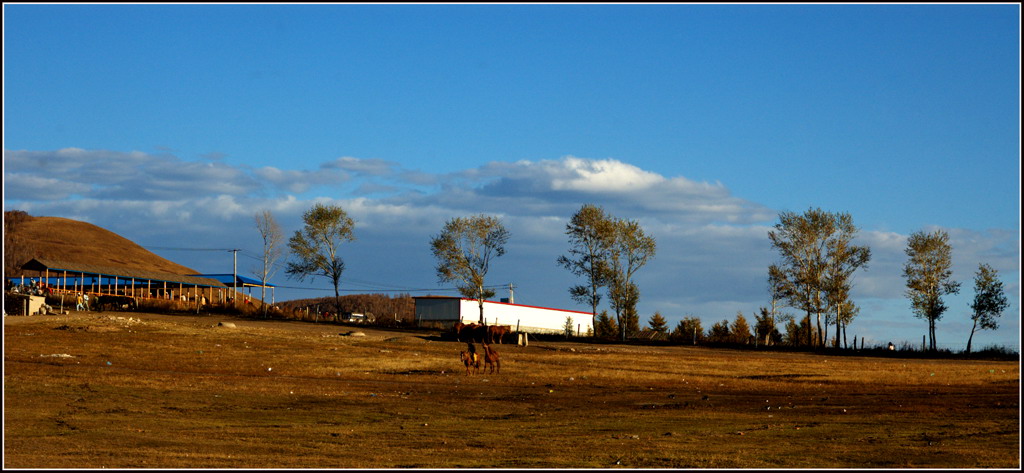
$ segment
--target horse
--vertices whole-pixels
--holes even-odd
[[[500,373],[500,357],[498,353],[491,348],[489,344],[483,344],[484,352],[484,366],[486,371],[487,366],[490,366],[490,373],[493,374],[496,372]]]
[[[478,342],[482,343],[487,341],[486,337],[487,335],[487,327],[489,326],[472,323],[471,324],[467,324],[462,327],[459,333],[459,341],[468,342]]]
[[[458,341],[462,342],[460,333],[465,324],[460,321],[461,322],[455,322],[452,327],[451,331],[454,335],[457,341]]]
[[[505,325],[492,325],[487,327],[487,342],[491,343],[495,343],[502,344],[502,340],[503,336],[511,331],[511,326]]]
[[[464,351],[460,351],[460,361],[463,362],[466,367],[466,375],[469,375],[471,365],[475,368],[475,372],[479,374],[481,357],[477,354]]]

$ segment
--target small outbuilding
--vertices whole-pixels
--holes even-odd
[[[571,324],[574,335],[585,335],[593,330],[592,313],[500,302],[484,301],[484,322],[489,325],[508,325],[513,331],[533,333],[546,333],[563,334],[567,323]],[[449,327],[458,322],[467,323],[480,323],[480,314],[478,301],[473,299],[445,296],[414,296],[416,320],[418,326],[426,322],[436,323]]]

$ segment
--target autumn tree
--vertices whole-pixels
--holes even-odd
[[[758,342],[767,345],[777,344],[783,339],[777,327],[776,319],[774,313],[767,308],[761,307],[759,313],[755,316],[756,320],[754,330],[754,335]]]
[[[618,327],[614,319],[610,317],[607,311],[605,310],[598,315],[595,327],[595,336],[599,338],[614,339],[618,333]]]
[[[971,332],[967,343],[966,352],[971,353],[973,335],[978,330],[994,330],[998,328],[997,320],[1008,307],[1009,303],[1004,291],[1003,282],[998,279],[998,272],[988,264],[980,263],[974,280],[975,296],[970,305],[973,312],[971,316],[973,323]]]
[[[742,313],[738,311],[733,323],[730,328],[729,338],[733,343],[744,344],[748,343],[751,336],[750,327],[746,319]]]
[[[791,297],[790,291],[792,288],[791,284],[787,281],[785,272],[777,265],[769,265],[767,284],[769,299],[770,315],[774,320],[779,310]]]
[[[836,315],[841,318],[839,322],[842,328],[841,332],[844,348],[848,348],[846,329],[849,324],[860,312],[860,307],[856,305],[852,300],[846,299],[841,305]],[[838,346],[838,339],[841,333],[837,332],[837,341],[836,346]]]
[[[505,247],[510,235],[498,217],[482,215],[451,219],[444,226],[440,234],[432,238],[430,243],[433,254],[437,261],[436,272],[440,283],[453,282],[462,296],[478,300],[480,316],[479,323],[484,324],[484,300],[494,296],[495,292],[485,286],[485,277],[493,260],[505,254]]]
[[[620,340],[625,341],[628,331],[639,329],[638,324],[639,317],[635,310],[640,294],[639,289],[632,279],[634,274],[654,256],[656,251],[656,243],[654,238],[645,234],[638,221],[618,219],[614,221],[614,234],[609,253],[609,265],[611,273],[609,284],[609,298],[619,324]]]
[[[801,325],[797,323],[795,317],[790,316],[784,321],[785,331],[782,341],[785,344],[789,346],[798,346],[802,344],[805,339],[805,333],[807,332],[802,329]]]
[[[822,296],[825,252],[825,238],[831,231],[832,220],[827,212],[817,209],[810,209],[803,214],[788,211],[780,213],[779,221],[768,234],[774,249],[778,250],[782,261],[776,268],[777,275],[782,277],[791,306],[805,311],[807,319],[810,320],[812,314],[818,314],[818,333],[821,326],[820,315],[825,309],[825,302]],[[811,339],[811,333],[807,331],[807,345],[816,345],[817,339]]]
[[[808,317],[802,317],[798,322],[797,318],[789,314],[786,314],[781,317],[785,320],[780,319],[786,328],[786,332],[783,337],[783,343],[790,346],[806,346],[806,339],[809,335],[814,340],[818,335],[816,329]]]
[[[703,342],[705,338],[704,332],[699,318],[692,316],[685,316],[677,325],[670,335],[671,340],[685,342],[689,342],[695,345],[700,342]]]
[[[655,312],[648,321],[648,325],[650,329],[656,332],[663,333],[668,332],[668,327],[667,322],[659,312]]]
[[[265,294],[268,281],[275,271],[275,266],[282,253],[281,244],[283,240],[283,233],[280,227],[269,210],[264,209],[254,215],[255,224],[262,240],[261,267],[257,268],[261,283],[261,307],[266,318],[268,307],[265,303]]]
[[[610,246],[613,240],[614,226],[613,220],[601,207],[586,203],[572,217],[566,227],[570,247],[567,255],[560,256],[557,261],[559,265],[570,271],[575,276],[584,278],[583,283],[573,286],[569,290],[570,295],[574,301],[591,305],[592,310],[592,324],[597,325],[597,309],[601,299],[601,289],[608,284],[611,276],[608,261]]]
[[[835,230],[826,241],[826,251],[825,274],[823,280],[826,300],[836,327],[834,347],[839,348],[841,333],[857,313],[855,304],[849,299],[853,284],[853,273],[860,268],[865,268],[871,257],[871,252],[869,247],[851,244],[859,230],[853,223],[850,214],[843,214],[833,214]]]
[[[769,235],[773,248],[779,251],[781,262],[769,268],[769,283],[773,293],[785,297],[788,305],[805,311],[808,322],[806,326],[808,345],[823,345],[824,331],[822,327],[822,315],[829,313],[830,309],[841,310],[840,299],[845,300],[844,290],[848,293],[851,282],[850,276],[857,269],[865,265],[870,257],[870,252],[866,247],[854,246],[851,242],[858,231],[848,213],[829,213],[820,209],[810,209],[804,213],[782,212],[779,216],[779,221]],[[816,316],[816,336],[812,337],[810,321],[812,313]]]
[[[640,316],[634,304],[625,308],[621,317],[620,330],[620,334],[625,338],[621,338],[623,341],[626,338],[635,337],[640,331]]]
[[[929,351],[937,350],[935,326],[947,308],[941,298],[945,295],[959,293],[960,283],[952,280],[952,261],[951,256],[952,250],[947,232],[940,230],[929,233],[919,231],[910,235],[905,252],[909,258],[904,267],[903,275],[906,279],[906,295],[910,299],[914,316],[928,321]]]
[[[723,320],[712,325],[708,332],[707,338],[709,342],[718,343],[725,343],[730,341],[730,335],[731,333],[729,323],[727,319],[723,319]]]
[[[353,234],[354,222],[341,206],[321,203],[316,203],[312,208],[303,214],[304,227],[293,234],[288,243],[293,259],[287,264],[286,273],[291,277],[301,280],[313,276],[325,276],[331,280],[334,288],[336,311],[340,311],[340,299],[339,288],[345,265],[339,253],[341,244],[356,240]]]

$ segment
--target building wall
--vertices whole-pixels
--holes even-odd
[[[460,320],[459,307],[459,299],[455,298],[415,298],[415,312],[417,321],[432,321],[446,323],[454,323]]]
[[[484,301],[484,322],[489,325],[507,325],[522,332],[537,333],[563,333],[566,317],[571,317],[574,331],[584,336],[592,327],[592,317],[590,313],[504,303]],[[479,307],[477,300],[456,298],[415,298],[417,320],[425,321],[478,323],[480,319]]]

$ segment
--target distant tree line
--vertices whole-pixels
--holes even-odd
[[[333,297],[327,297],[300,299],[283,302],[277,304],[282,310],[293,311],[307,311],[311,314],[319,312],[322,318],[324,313],[329,313],[332,321],[347,313],[360,313],[366,315],[372,314],[375,318],[374,325],[412,325],[415,321],[415,302],[411,295],[407,294],[392,295],[380,294],[354,294],[340,296],[337,300]]]
[[[833,348],[850,348],[847,329],[862,309],[851,299],[855,272],[868,267],[871,256],[871,248],[853,243],[859,231],[850,214],[812,208],[803,213],[782,212],[768,236],[780,259],[769,267],[767,277],[768,303],[757,311],[753,328],[740,311],[731,322],[725,318],[705,330],[700,319],[691,315],[684,316],[670,334],[670,339],[679,342],[823,347],[830,343]],[[590,305],[593,312],[595,337],[622,340],[639,332],[634,306],[640,290],[633,283],[623,290],[622,282],[655,253],[653,239],[640,252],[645,257],[624,274],[622,265],[613,261],[612,253],[627,254],[629,250],[612,248],[630,239],[617,236],[622,221],[608,215],[599,207],[587,203],[572,217],[566,227],[570,248],[568,254],[559,258],[558,263],[584,281],[569,288],[573,300]],[[903,274],[913,315],[928,322],[928,351],[937,351],[935,327],[947,308],[941,297],[959,292],[960,283],[951,279],[951,249],[947,232],[936,230],[932,232],[917,231],[908,238]],[[967,341],[966,352],[971,353],[973,336],[977,331],[998,329],[998,319],[1009,306],[1003,285],[996,270],[982,262],[975,276],[975,296],[971,304],[973,325]],[[647,323],[652,331],[668,332],[663,315],[656,312]],[[607,311],[598,312],[602,288],[606,288],[616,317],[611,317]],[[784,308],[797,309],[805,314],[802,318],[783,312]],[[637,233],[643,235],[636,222],[630,222]]]
[[[859,230],[849,214],[812,208],[803,213],[782,212],[768,237],[779,259],[767,268],[767,304],[756,311],[753,328],[742,313],[715,323],[705,331],[699,318],[687,314],[670,332],[665,318],[657,311],[648,321],[649,329],[667,334],[676,341],[821,347],[830,342],[834,348],[849,347],[846,330],[862,309],[851,298],[855,272],[867,268],[872,255],[869,247],[853,244]],[[637,307],[641,292],[634,275],[656,256],[656,240],[645,232],[639,221],[613,216],[597,205],[585,204],[566,223],[569,251],[557,259],[557,264],[582,280],[568,289],[572,299],[591,308],[594,336],[623,341],[641,331]],[[315,313],[369,312],[386,319],[413,320],[414,304],[410,296],[339,295],[345,267],[341,245],[355,240],[355,223],[339,205],[317,203],[303,215],[303,225],[287,242],[289,260],[286,269],[287,276],[300,280],[317,276],[331,279],[335,294],[330,308]],[[461,295],[479,300],[480,320],[484,320],[483,301],[495,294],[484,282],[493,261],[504,254],[510,234],[498,217],[482,215],[450,219],[430,242],[439,283],[454,283]],[[913,315],[928,322],[928,350],[937,351],[936,325],[948,308],[942,296],[958,293],[962,284],[952,279],[952,249],[946,231],[915,232],[908,238],[903,276]],[[966,344],[970,353],[976,331],[998,329],[998,319],[1009,306],[1003,284],[992,266],[980,262],[975,278],[975,297],[970,304],[972,328]],[[283,233],[268,210],[257,212],[254,220],[263,242],[262,267],[255,270],[265,285],[277,260],[282,257]],[[21,210],[4,212],[5,273],[11,274],[31,257],[31,248],[19,240],[17,226],[33,218]],[[300,300],[278,304],[293,309],[327,305],[323,301]],[[597,309],[605,296],[615,317]],[[804,313],[802,318],[781,311],[787,307]],[[269,315],[263,291],[260,306],[265,317]]]

